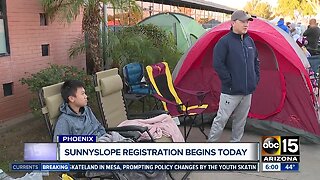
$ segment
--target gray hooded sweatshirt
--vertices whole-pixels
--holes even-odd
[[[54,130],[54,134],[53,141],[56,142],[57,140],[57,135],[96,135],[97,137],[98,138],[102,136],[106,133],[105,129],[101,124],[96,118],[91,109],[87,106],[84,107],[80,109],[81,115],[77,114],[69,107],[67,103],[63,103],[60,107],[60,110],[61,114],[58,119]]]

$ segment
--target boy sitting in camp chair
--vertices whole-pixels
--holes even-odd
[[[88,102],[83,83],[79,81],[75,80],[68,80],[62,85],[61,90],[61,94],[64,101],[60,107],[61,114],[58,119],[55,127],[54,132],[53,141],[57,142],[57,135],[96,135],[99,142],[133,142],[133,140],[122,136],[118,133],[113,131],[111,133],[107,133],[105,128],[102,125],[96,118],[91,109],[87,106],[87,102]],[[166,172],[122,172],[117,174],[118,177],[137,179],[137,177],[145,179],[149,179],[151,177],[156,177],[159,179],[166,179]],[[106,172],[99,173],[97,172],[89,172],[85,172],[87,177],[92,177],[103,176]]]
[[[145,127],[140,119],[132,120],[127,120],[122,123],[122,127],[109,128],[105,129],[95,116],[92,111],[87,105],[87,96],[85,93],[84,85],[82,82],[75,80],[68,80],[62,85],[61,89],[61,93],[64,103],[61,104],[60,109],[61,114],[58,119],[54,129],[53,141],[56,142],[58,135],[96,135],[99,142],[130,142],[137,141],[140,137],[146,139],[150,139],[153,143],[154,141],[152,136],[157,134],[156,132],[151,135],[149,131],[154,132],[156,127],[157,123],[167,122],[171,122],[171,124],[174,124],[169,115],[162,114],[150,119],[144,120],[149,123],[154,122],[154,126],[145,124]],[[177,135],[171,137],[179,142],[183,139],[181,133]],[[169,126],[169,124],[164,127],[171,127],[175,130],[178,130],[178,127]],[[141,136],[143,132],[146,136]],[[122,137],[123,134],[126,138]]]
[[[127,142],[133,142],[131,139],[122,137],[119,133],[113,131],[107,134],[105,129],[92,112],[91,108],[87,106],[87,96],[85,92],[84,85],[81,81],[73,80],[68,80],[63,84],[61,89],[61,93],[64,103],[61,104],[60,109],[61,114],[58,119],[55,127],[54,132],[53,141],[56,142],[58,135],[96,135],[99,142],[114,142],[118,141]]]

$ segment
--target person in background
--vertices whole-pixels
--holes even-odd
[[[296,42],[302,50],[306,56],[306,57],[310,57],[311,56],[310,52],[306,49],[306,47],[308,43],[307,39],[305,38],[307,37],[304,37],[300,36],[300,37],[296,39]]]
[[[279,18],[281,19],[277,22],[277,26],[289,34],[290,33],[288,28],[284,23],[284,18]]]
[[[253,21],[252,17],[241,10],[236,10],[231,17],[231,24],[232,26],[229,32],[218,41],[214,48],[213,57],[213,66],[219,77],[222,85],[218,112],[212,124],[208,138],[208,142],[216,142],[220,137],[226,124],[229,119],[232,121],[232,133],[231,142],[239,142],[243,135],[247,117],[251,104],[252,94],[256,88],[260,78],[259,62],[257,49],[252,38],[247,33],[249,25],[249,21]]]
[[[286,22],[286,25],[289,30],[291,29],[291,22]]]
[[[290,30],[290,35],[294,40],[295,42],[299,37],[300,39],[300,35],[298,31],[297,32],[296,24],[294,23],[292,23],[289,30]]]
[[[296,30],[300,36],[303,34],[302,31],[302,27],[301,22],[298,22],[296,26]]]
[[[303,57],[302,59],[301,57],[302,62],[308,73],[313,87],[318,87],[317,84],[316,74],[312,69],[310,64],[309,61],[304,61]],[[302,37],[299,37],[296,41],[296,42],[298,45],[302,50],[308,59],[308,57],[311,57],[311,55],[308,50],[307,50],[305,46],[309,43],[308,42],[306,38],[307,37],[300,36]]]
[[[318,51],[318,43],[320,35],[320,29],[317,25],[316,19],[310,19],[308,28],[303,34],[304,37],[305,35],[308,42],[307,48],[310,53],[312,56],[315,55],[319,54]]]

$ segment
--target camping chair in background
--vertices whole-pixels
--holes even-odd
[[[165,111],[159,110],[144,113],[138,117],[127,117],[127,112],[126,110],[122,92],[123,87],[123,83],[117,68],[113,68],[105,71],[97,72],[94,77],[95,85],[95,90],[97,94],[98,102],[101,114],[105,120],[104,124],[108,124],[108,129],[112,129],[117,126],[122,122],[131,118],[138,118],[142,119],[154,117],[161,114],[166,113]],[[161,139],[154,141],[158,142],[160,141],[163,142],[172,142],[171,138],[162,137]],[[151,135],[147,129],[143,129],[149,134],[151,140],[153,140]]]
[[[123,86],[123,82],[119,74],[117,68],[113,68],[105,71],[97,72],[94,77],[95,89],[97,94],[98,102],[101,112],[109,127],[115,127],[125,120],[128,120],[127,113],[125,107],[122,90]],[[154,111],[144,113],[142,116],[134,118],[149,118],[168,112],[161,110],[152,110]],[[172,139],[164,136],[162,138],[153,140],[156,142],[172,142]],[[170,171],[167,172],[171,179],[174,179]],[[128,118],[133,118],[132,116]],[[187,177],[188,175],[183,176]]]
[[[124,94],[125,101],[126,101],[127,108],[129,111],[129,108],[132,104],[134,101],[138,101],[142,103],[142,112],[144,112],[145,108],[145,103],[146,99],[149,95],[153,93],[153,91],[149,85],[145,82],[142,82],[144,75],[143,64],[135,62],[137,63],[130,63],[124,66],[123,69],[124,82],[126,86],[126,90]]]
[[[156,92],[155,97],[162,101],[164,110],[169,111],[169,114],[174,117],[183,116],[184,130],[184,136],[186,141],[198,115],[202,116],[201,117],[201,124],[202,125],[198,126],[200,130],[204,135],[207,139],[207,136],[204,131],[203,113],[209,105],[202,103],[205,96],[210,91],[195,91],[185,90],[180,88],[174,87],[170,71],[167,62],[161,62],[161,63],[150,65],[146,67],[150,82],[155,90]],[[178,94],[175,89],[179,90],[181,92],[191,95],[196,96],[200,103],[191,105],[189,104],[189,100],[184,100],[184,101],[179,98]],[[192,122],[187,133],[187,129],[186,118],[189,118]]]
[[[150,95],[153,91],[149,85],[145,82],[142,82],[144,75],[143,65],[140,63],[129,63],[123,67],[123,74],[125,83],[128,88],[128,90],[127,92],[131,94],[135,94]]]

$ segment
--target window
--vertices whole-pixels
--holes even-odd
[[[3,88],[4,96],[8,96],[13,95],[13,82],[11,82],[9,83],[3,84]]]
[[[49,56],[49,44],[43,44],[45,45],[41,45],[42,49],[42,56]]]
[[[0,0],[0,55],[8,55],[10,53],[9,50],[8,32],[7,22],[6,11],[6,1],[4,0]]]
[[[47,25],[48,20],[47,22],[47,17],[45,13],[40,13],[40,26],[47,26],[48,24]]]

